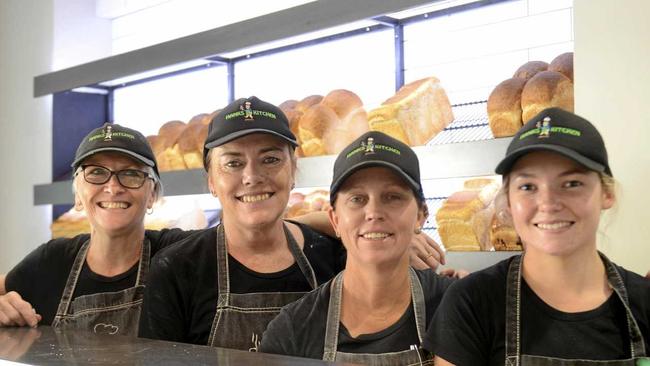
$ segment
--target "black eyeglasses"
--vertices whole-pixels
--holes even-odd
[[[117,171],[113,171],[105,167],[96,165],[82,165],[81,168],[82,168],[85,181],[89,183],[99,185],[104,184],[110,180],[113,175],[117,176],[118,181],[123,187],[131,189],[137,189],[143,186],[147,178],[154,180],[153,178],[149,173],[134,169],[126,169]]]

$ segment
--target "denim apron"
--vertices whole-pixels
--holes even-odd
[[[343,272],[340,272],[333,280],[327,319],[324,347],[323,361],[332,362],[347,362],[381,366],[408,365],[433,365],[433,359],[424,352],[419,345],[412,345],[409,350],[377,354],[355,353],[347,353],[337,351],[340,322],[343,278]],[[409,268],[411,295],[419,342],[421,345],[426,326],[426,313],[424,296],[421,284],[414,270]]]
[[[274,292],[235,294],[230,292],[230,284],[227,247],[223,225],[218,225],[217,230],[216,250],[218,279],[218,297],[216,311],[208,341],[208,346],[247,350],[256,353],[261,342],[261,336],[270,321],[278,315],[282,307],[301,298],[307,292]],[[312,267],[285,224],[284,229],[289,249],[312,289],[319,287]]]
[[[636,321],[629,307],[627,292],[620,274],[608,258],[599,252],[606,269],[607,278],[610,286],[625,308],[630,342],[630,358],[622,360],[573,360],[531,355],[521,355],[520,342],[520,314],[522,255],[514,258],[509,267],[507,278],[506,309],[506,319],[505,366],[578,366],[601,365],[621,366],[626,365],[635,366],[650,365],[650,359],[645,357],[646,351],[643,337]]]
[[[144,238],[135,286],[121,291],[101,293],[79,296],[73,300],[72,297],[89,248],[89,241],[85,242],[78,252],[68,277],[67,282],[54,319],[51,326],[56,329],[77,329],[86,330],[101,334],[137,336],[139,320],[145,285],[145,279],[148,271],[150,259],[150,241]]]

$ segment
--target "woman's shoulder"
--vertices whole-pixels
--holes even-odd
[[[324,283],[315,289],[305,294],[302,298],[287,305],[283,308],[283,312],[290,319],[293,324],[299,324],[301,328],[305,324],[317,324],[327,318],[327,310],[329,306],[330,290],[332,281],[331,280]]]
[[[634,272],[617,265],[615,265],[622,278],[628,293],[630,300],[642,303],[646,310],[650,313],[650,279],[642,276]]]
[[[83,244],[90,239],[90,234],[81,234],[71,238],[55,238],[39,246],[35,251],[40,251],[42,255],[46,257],[55,256],[73,257],[74,258]]]
[[[466,297],[473,297],[482,298],[496,296],[502,297],[506,289],[506,284],[507,274],[510,264],[515,256],[513,256],[481,270],[471,273],[465,277],[454,282],[449,289],[449,293],[460,294]]]
[[[201,255],[209,251],[215,251],[216,243],[216,230],[213,228],[209,228],[203,230],[193,231],[191,235],[185,237],[158,250],[154,257],[156,261],[181,261],[185,260],[196,261],[198,257],[202,259]]]

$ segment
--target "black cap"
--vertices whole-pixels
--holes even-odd
[[[608,175],[613,176],[609,166],[607,153],[603,139],[595,127],[587,120],[570,112],[556,107],[545,109],[522,126],[508,146],[505,158],[499,163],[495,170],[499,174],[508,174],[517,160],[528,152],[544,150],[558,153],[582,165],[591,170],[604,173]]]
[[[145,137],[138,131],[116,124],[107,123],[100,127],[95,129],[85,136],[77,149],[72,167],[76,170],[83,160],[92,155],[101,152],[113,151],[126,154],[136,159],[146,165],[152,167],[158,177],[159,175],[156,160],[150,145]]]
[[[407,145],[381,132],[371,131],[362,135],[349,145],[338,155],[333,168],[333,179],[330,189],[330,202],[334,202],[338,191],[345,180],[358,170],[375,166],[386,167],[391,169],[406,181],[419,201],[424,202],[424,197],[420,177],[419,161],[414,151]]]
[[[204,147],[204,164],[207,157],[208,151],[212,148],[222,145],[233,140],[252,133],[266,133],[274,135],[285,140],[294,146],[298,145],[296,138],[290,129],[287,117],[279,108],[274,105],[252,96],[252,97],[239,99],[231,103],[221,110],[211,121]]]

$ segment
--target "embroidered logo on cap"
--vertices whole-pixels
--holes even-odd
[[[246,101],[243,105],[240,105],[240,110],[244,112],[244,120],[247,121],[254,121],[253,112],[251,108],[251,103],[250,101]]]
[[[550,134],[551,130],[550,121],[551,121],[550,117],[546,116],[540,124],[539,120],[536,125],[540,130],[540,134],[539,132],[538,138],[548,138]]]
[[[531,129],[523,133],[519,136],[519,140],[522,140],[532,135],[537,135],[538,138],[549,138],[551,135],[551,133],[556,133],[578,137],[582,135],[581,131],[571,128],[567,127],[555,126],[551,126],[551,118],[547,116],[542,119],[543,120],[536,123],[536,128]]]
[[[104,140],[105,142],[110,141],[112,141],[112,126],[110,125],[106,125],[105,127],[104,136]]]
[[[361,145],[364,150],[364,155],[373,154],[375,153],[374,149],[375,147],[374,143],[374,139],[371,137],[370,136],[367,140],[367,144],[362,141]]]

